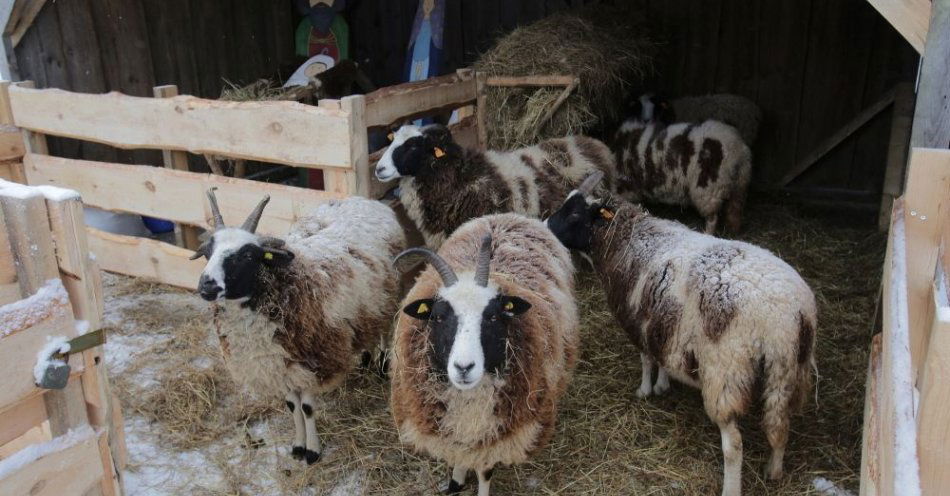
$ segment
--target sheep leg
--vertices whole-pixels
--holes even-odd
[[[721,435],[724,464],[724,471],[722,496],[740,496],[741,490],[742,440],[735,419],[728,422],[719,424]]]
[[[443,492],[445,495],[459,494],[464,488],[468,471],[468,470],[461,466],[458,465],[452,468],[447,487]]]
[[[705,227],[705,233],[713,235],[716,231],[718,222],[718,212],[715,212],[705,217],[706,222]]]
[[[656,395],[660,395],[664,394],[669,391],[670,387],[669,375],[665,369],[661,365],[658,369],[658,373],[656,382],[653,388],[653,393]]]
[[[637,398],[644,398],[649,396],[652,391],[652,381],[653,361],[646,353],[640,353],[642,369],[641,376],[641,383],[636,393]]]
[[[305,444],[306,440],[305,435],[304,415],[301,406],[301,402],[300,395],[295,392],[287,393],[285,397],[287,408],[291,413],[293,418],[295,430],[295,434],[291,452],[291,456],[295,459],[302,460],[305,455]]]
[[[478,496],[490,496],[490,481],[492,477],[493,473],[493,468],[490,468],[484,471],[478,471]]]
[[[316,430],[314,414],[315,396],[310,392],[305,392],[301,394],[301,408],[305,417],[306,441],[305,459],[308,465],[316,463],[320,458],[322,450],[321,443]]]

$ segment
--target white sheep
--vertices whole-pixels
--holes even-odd
[[[447,493],[460,492],[469,471],[475,471],[479,481],[478,496],[488,496],[492,469],[498,464],[522,463],[544,446],[554,432],[558,402],[569,383],[578,355],[578,317],[573,292],[573,267],[569,253],[540,221],[510,213],[482,217],[464,224],[443,244],[438,254],[423,248],[410,249],[404,255],[425,255],[432,267],[421,274],[406,299],[394,334],[391,404],[400,440],[449,464],[452,468]]]
[[[642,113],[626,121],[616,133],[612,147],[618,158],[618,193],[634,202],[649,201],[668,204],[694,207],[706,219],[706,233],[713,233],[717,228],[720,216],[724,212],[728,229],[734,232],[739,230],[748,187],[751,179],[752,153],[735,128],[721,122],[709,120],[699,123],[683,122],[668,124],[658,116],[663,112],[653,109],[649,94],[641,97]],[[643,116],[655,116],[647,120]]]
[[[237,383],[262,396],[283,395],[294,420],[295,434],[291,455],[312,464],[320,458],[321,448],[313,416],[315,396],[339,386],[354,364],[354,356],[379,344],[382,332],[387,329],[397,308],[399,284],[389,260],[405,248],[405,236],[391,209],[378,202],[356,197],[322,203],[293,225],[285,240],[254,234],[268,197],[264,198],[240,228],[225,227],[213,191],[208,192],[214,219],[214,232],[193,256],[208,258],[197,289],[203,299],[216,303],[215,324],[223,348],[227,369]]]
[[[805,401],[811,382],[817,321],[815,296],[795,270],[768,251],[744,242],[724,240],[695,232],[678,223],[653,217],[637,205],[620,201],[600,201],[582,192],[574,192],[546,223],[567,247],[589,253],[607,294],[608,303],[617,320],[640,350],[643,370],[638,396],[665,392],[669,387],[668,374],[679,381],[700,389],[707,415],[720,427],[724,460],[723,496],[739,496],[741,485],[742,442],[736,419],[748,412],[753,402],[761,400],[763,408],[763,426],[772,450],[767,472],[769,479],[781,478],[791,413]],[[652,385],[652,365],[660,366],[658,382]]]
[[[541,219],[555,210],[563,197],[586,177],[598,170],[605,173],[605,187],[610,190],[614,185],[615,161],[610,149],[600,141],[582,136],[574,136],[543,141],[537,145],[505,152],[479,150],[463,148],[454,142],[448,129],[440,125],[418,126],[404,125],[391,135],[392,142],[378,163],[375,172],[377,178],[384,182],[400,179],[400,199],[409,216],[420,230],[428,246],[435,250],[459,226],[470,219],[494,213],[514,212]]]

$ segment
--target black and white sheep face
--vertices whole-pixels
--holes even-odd
[[[632,113],[631,118],[646,123],[656,121],[668,125],[675,121],[675,115],[670,101],[665,97],[652,93],[647,93],[640,96],[632,106]]]
[[[448,154],[448,148],[452,146],[450,132],[442,125],[430,125],[421,127],[413,125],[403,125],[391,135],[391,143],[377,164],[375,171],[377,179],[384,183],[398,178],[417,175],[426,168],[431,166]]]
[[[589,199],[581,192],[576,190],[571,192],[566,200],[559,209],[546,220],[545,224],[565,247],[584,252],[589,252],[591,245],[591,239],[593,222],[597,218],[599,207],[599,201],[595,199]]]
[[[214,301],[224,299],[244,299],[253,295],[258,285],[259,275],[263,267],[273,267],[285,265],[293,259],[293,254],[285,250],[274,250],[262,245],[262,238],[240,228],[225,228],[214,232],[205,249],[208,260],[199,280],[198,290],[202,298],[208,301]]]
[[[455,284],[441,289],[435,299],[418,300],[406,306],[403,312],[415,318],[426,320],[429,328],[430,359],[434,369],[447,377],[450,383],[459,390],[466,390],[476,387],[487,373],[498,374],[504,370],[509,332],[514,319],[532,306],[521,298],[500,294],[494,285],[479,286],[471,276],[463,277]]]

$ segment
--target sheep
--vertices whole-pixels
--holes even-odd
[[[817,321],[816,301],[812,291],[793,268],[768,251],[745,242],[725,240],[692,231],[681,224],[651,216],[640,206],[620,200],[599,200],[582,191],[574,191],[546,224],[564,245],[590,255],[604,287],[612,313],[640,351],[643,369],[638,397],[662,393],[669,389],[669,376],[701,390],[705,411],[721,430],[724,465],[723,496],[738,496],[741,488],[742,440],[736,423],[757,398],[763,400],[763,429],[773,450],[766,473],[770,479],[781,478],[791,413],[802,407],[811,386]],[[660,366],[656,385],[651,384],[653,364]]]
[[[751,152],[735,129],[724,123],[708,120],[698,124],[688,123],[667,124],[658,115],[662,113],[661,109],[654,111],[647,94],[640,98],[644,112],[626,121],[616,133],[612,147],[616,155],[619,176],[617,192],[633,202],[650,201],[683,206],[692,205],[705,219],[707,233],[714,233],[718,226],[720,214],[725,211],[727,229],[735,233],[740,229],[742,212],[751,175]],[[644,120],[645,115],[655,115],[652,120]]]
[[[451,468],[446,494],[460,492],[471,469],[477,473],[479,496],[488,496],[492,470],[498,464],[520,464],[546,445],[554,431],[559,399],[565,392],[577,360],[579,339],[577,310],[573,295],[573,267],[569,253],[540,221],[509,213],[481,217],[465,223],[443,244],[438,254],[425,248],[413,248],[397,256],[397,261],[411,255],[423,255],[432,266],[421,274],[403,302],[404,307],[395,327],[391,368],[391,407],[400,439],[420,451],[447,462]]]
[[[645,120],[653,119],[654,115],[667,123],[678,122],[700,123],[709,120],[720,121],[736,128],[745,143],[751,147],[755,144],[762,119],[761,109],[751,100],[743,96],[730,94],[714,94],[679,97],[671,101],[665,97],[650,93],[647,100],[639,99],[635,102],[633,115],[640,115]]]
[[[429,249],[437,249],[452,232],[467,220],[492,213],[514,212],[537,218],[548,215],[558,207],[561,198],[594,170],[605,172],[607,189],[612,187],[615,168],[613,156],[608,147],[598,140],[581,136],[546,140],[537,145],[506,152],[466,149],[455,143],[446,127],[439,125],[418,126],[404,125],[390,135],[392,142],[379,161],[375,170],[376,177],[383,182],[400,179],[400,199],[409,216],[420,230]]]
[[[241,227],[226,227],[222,218],[213,190],[207,191],[215,224],[211,237],[200,246],[192,258],[207,257],[207,263],[200,276],[198,291],[203,299],[214,303],[215,323],[228,371],[237,383],[262,396],[283,395],[294,420],[295,432],[291,455],[312,464],[319,460],[322,451],[313,413],[316,396],[339,386],[353,365],[353,355],[373,349],[380,341],[381,331],[387,329],[397,308],[399,286],[389,260],[406,247],[405,237],[391,209],[381,203],[356,197],[320,204],[293,225],[285,240],[254,234],[269,196],[265,196]]]

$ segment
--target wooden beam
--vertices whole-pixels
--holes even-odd
[[[36,395],[24,401],[19,402],[0,410],[0,445],[4,445],[9,442],[19,437],[31,429],[43,423],[47,418],[47,414],[44,402],[42,396]]]
[[[19,127],[37,132],[102,143],[120,148],[145,148],[187,151],[198,154],[211,154],[314,168],[351,168],[349,124],[346,113],[287,101],[246,102],[230,102],[183,96],[164,98],[135,97],[114,93],[100,95],[76,93],[55,89],[38,90],[14,86],[9,91],[15,122]]]
[[[37,191],[22,197],[6,194],[0,188],[0,205],[7,228],[10,244],[16,263],[17,279],[23,295],[32,295],[49,280],[60,277],[53,246],[45,198]]]
[[[531,76],[489,76],[486,80],[486,85],[494,87],[527,87],[532,86],[536,87],[553,86],[571,86],[577,78],[570,75],[533,75]]]
[[[871,342],[868,371],[866,381],[866,388],[862,435],[862,455],[859,492],[860,496],[876,496],[880,494],[880,451],[883,447],[880,442],[881,428],[880,422],[881,402],[880,396],[881,372],[881,357],[882,337],[879,333],[874,335]]]
[[[950,148],[950,0],[933,0],[929,28],[919,76],[919,81],[911,143],[911,147]]]
[[[4,35],[9,36],[13,49],[17,46],[45,4],[47,0],[23,0],[17,1],[14,10],[18,15],[16,19],[11,15],[4,32]],[[22,4],[22,9],[15,8]]]
[[[820,143],[807,155],[792,168],[785,175],[779,182],[780,186],[786,186],[793,180],[803,173],[826,154],[836,147],[878,114],[884,110],[894,101],[896,91],[892,88],[888,91],[878,100],[864,109],[850,121],[839,129],[831,136]]]
[[[400,120],[413,118],[442,110],[449,110],[469,104],[475,100],[475,81],[471,74],[466,72],[458,73],[382,88],[366,95],[365,99],[366,105],[365,123],[366,127],[389,126]]]
[[[892,116],[885,175],[879,211],[879,230],[886,231],[889,226],[893,200],[901,194],[903,187],[903,181],[907,164],[915,98],[913,85],[909,82],[898,84],[895,88],[895,98]]]
[[[10,125],[0,124],[0,161],[10,161],[12,160],[19,161],[25,153],[25,149],[22,134],[20,130],[14,126]]]
[[[175,226],[176,237],[179,241],[179,245],[190,250],[196,250],[200,244],[199,237],[199,230],[192,226],[183,226],[177,223]],[[187,153],[181,151],[163,150],[162,153],[164,167],[170,169],[187,171],[189,170]],[[178,89],[176,85],[154,86],[153,91],[155,98],[168,98],[178,96]]]
[[[163,218],[176,222],[207,228],[211,228],[211,212],[206,197],[207,188],[217,187],[217,196],[223,217],[230,224],[240,224],[265,194],[270,194],[271,200],[263,214],[259,230],[267,234],[284,235],[290,226],[311,208],[328,200],[345,196],[340,194],[215,175],[189,172],[161,168],[78,160],[31,154],[24,157],[28,180],[32,184],[46,184],[78,190],[85,204],[108,210],[129,212]]]
[[[105,434],[96,434],[92,429],[83,429],[72,435],[70,443],[63,445],[62,440],[52,439],[46,454],[18,469],[4,475],[0,480],[0,494],[11,495],[51,496],[72,495],[85,495],[90,489],[99,485],[103,475],[102,464],[89,462],[99,459],[99,437]]]
[[[923,53],[929,25],[931,6],[930,0],[867,0],[919,53]]]
[[[950,403],[950,306],[945,281],[934,281],[933,295],[932,324],[927,351],[919,376],[920,400],[918,412],[918,453],[920,457],[921,484],[925,494],[938,494],[950,487],[950,473],[947,469],[950,465],[950,411],[947,407]],[[937,277],[944,278],[945,275],[941,269]]]
[[[103,270],[147,279],[153,281],[194,290],[206,262],[202,259],[196,260],[188,260],[193,252],[176,246],[151,239],[113,234],[87,227],[90,249],[95,255]]]

